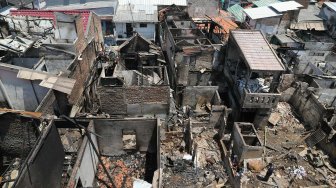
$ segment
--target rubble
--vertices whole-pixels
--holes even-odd
[[[130,155],[123,155],[115,157],[102,157],[103,164],[111,175],[117,188],[123,188],[121,187],[132,188],[133,186],[133,178],[140,179],[145,179],[145,167],[146,159],[144,154],[137,153]],[[112,183],[107,183],[108,179],[105,174],[103,170],[101,165],[99,165],[96,175],[98,179],[97,186],[102,188],[107,187],[112,187]]]
[[[336,100],[335,27],[336,3],[324,1],[310,2],[301,0],[280,2],[276,0],[234,1],[167,0],[160,2],[153,0],[128,2],[124,0],[97,2],[55,2],[49,1],[22,1],[20,5],[11,0],[1,4],[0,17],[0,187],[95,187],[116,188],[217,187],[336,187]]]

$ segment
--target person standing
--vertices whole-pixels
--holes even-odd
[[[274,170],[274,165],[271,163],[268,164],[268,169],[265,176],[263,177],[263,181],[268,181],[270,176],[273,174]]]

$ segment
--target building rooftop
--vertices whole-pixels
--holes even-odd
[[[235,30],[230,32],[239,47],[248,65],[251,70],[280,71],[285,71],[284,65],[280,61],[270,45],[260,31],[249,31],[239,30]]]
[[[243,11],[245,10],[238,4],[236,4],[232,6],[227,9],[228,13],[229,12],[235,17],[236,21],[243,22],[244,20]]]
[[[304,6],[300,4],[295,1],[284,1],[286,2],[283,2],[273,3],[269,5],[274,9],[279,12],[284,12],[294,10],[298,10],[298,9],[303,7]]]
[[[133,4],[142,5],[170,5],[175,4],[177,6],[187,6],[187,0],[118,0],[119,5],[128,5],[129,3]]]
[[[256,8],[244,9],[244,11],[248,17],[250,17],[252,19],[258,19],[272,17],[281,16],[281,14],[279,14],[273,11],[271,8],[267,7],[260,7]]]
[[[135,4],[131,3],[133,4],[122,4],[118,6],[116,13],[113,19],[116,23],[125,22],[158,22],[157,6],[153,5],[145,4]]]
[[[113,15],[115,14],[115,10],[117,6],[118,2],[116,1],[97,1],[93,2],[87,2],[83,4],[71,4],[64,6],[63,4],[52,6],[47,6],[46,9],[49,10],[91,10],[95,12],[96,14],[101,15]]]
[[[273,3],[277,3],[282,1],[276,0],[257,0],[259,1],[255,1],[251,2],[256,6],[259,7],[268,6]]]
[[[63,6],[74,5],[78,5],[82,4],[83,5],[94,2],[99,2],[101,6],[100,7],[106,6],[105,5],[106,3],[113,2],[117,2],[118,0],[87,0],[84,1],[80,0],[45,0],[46,4],[47,7],[54,6]]]

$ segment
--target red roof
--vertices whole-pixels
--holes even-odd
[[[65,14],[76,15],[80,14],[82,17],[84,29],[84,31],[86,31],[90,14],[90,11],[88,10],[11,10],[10,13],[13,16],[27,16],[43,18],[52,19],[54,20],[54,23],[56,23],[56,18],[54,12],[60,12]]]
[[[230,17],[229,13],[223,10],[221,10],[217,13],[219,14],[216,16],[211,17],[211,19],[221,26],[226,33],[228,34],[230,31],[238,28],[238,25],[233,21],[228,17]],[[228,38],[228,35],[227,36]]]

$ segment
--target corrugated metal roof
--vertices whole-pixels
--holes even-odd
[[[250,17],[252,19],[258,19],[272,17],[281,16],[281,14],[278,14],[268,7],[260,7],[256,8],[244,9],[244,11],[248,17]]]
[[[251,70],[270,71],[283,71],[285,70],[284,66],[278,58],[272,48],[262,34],[261,31],[239,30],[231,30],[231,35],[238,45],[245,59],[247,64]]]
[[[258,7],[269,6],[270,4],[279,2],[281,1],[275,0],[259,0],[257,1],[253,1],[253,4]]]
[[[158,22],[157,6],[151,5],[143,5],[126,4],[122,5],[119,5],[116,13],[113,19],[116,23],[127,22]]]
[[[236,21],[242,22],[246,19],[244,19],[243,11],[244,9],[238,4],[236,4],[232,6],[227,9],[228,13],[229,12],[235,17]]]
[[[331,9],[335,11],[336,11],[336,2],[325,2],[323,3]]]
[[[104,3],[112,2],[116,2],[119,0],[87,0],[83,1],[79,0],[45,0],[46,4],[47,7],[54,6],[61,6],[76,5],[89,3],[94,2],[100,3],[103,7],[104,5]]]
[[[170,5],[174,4],[178,6],[187,6],[187,0],[119,0],[119,5],[125,5],[131,3],[131,4],[140,5],[138,4],[147,5]]]
[[[117,1],[107,1],[101,2],[103,1],[99,1],[95,2],[89,2],[82,4],[75,4],[63,5],[51,6],[47,6],[46,9],[53,10],[70,10],[87,9],[94,9],[106,7],[117,7]]]
[[[327,29],[327,27],[323,21],[304,21],[306,22],[292,23],[291,22],[290,29],[305,30],[309,30],[314,29],[318,31],[326,31]]]
[[[304,6],[294,1],[286,1],[284,2],[273,3],[269,5],[277,11],[280,12],[284,12],[292,10],[298,10],[298,9],[303,7]]]
[[[136,6],[135,4],[133,11],[137,12],[138,11],[145,11],[146,14],[153,14],[157,13],[157,6],[155,6],[148,4],[137,4]]]
[[[10,13],[13,16],[27,16],[45,18],[54,20],[54,23],[56,23],[56,17],[54,13],[56,12],[60,12],[65,14],[76,15],[80,14],[82,17],[84,31],[86,31],[90,14],[92,12],[85,10],[11,10]]]

